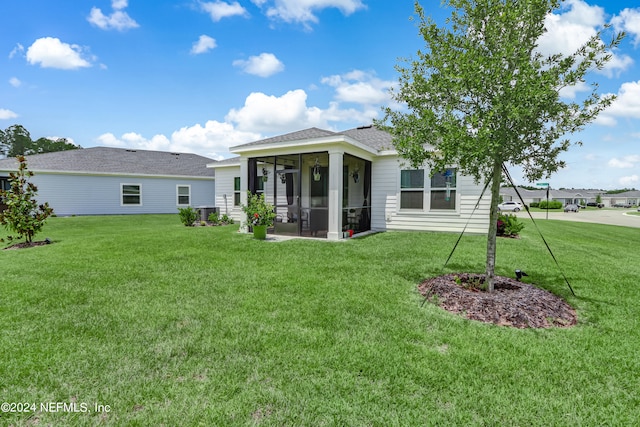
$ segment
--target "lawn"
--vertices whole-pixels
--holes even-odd
[[[51,238],[53,245],[1,252],[0,303],[0,401],[36,404],[26,412],[0,412],[0,425],[253,425],[366,426],[441,425],[640,425],[640,274],[638,229],[559,221],[537,221],[577,295],[573,297],[529,219],[520,239],[498,240],[498,273],[511,276],[517,267],[530,275],[525,279],[562,296],[577,309],[579,324],[572,329],[520,330],[468,321],[423,302],[415,287],[424,278],[455,271],[483,271],[485,237],[465,235],[446,270],[442,266],[458,235],[448,234],[392,232],[339,242],[300,240],[267,243],[236,232],[236,227],[182,227],[177,215],[52,218],[37,239]]]

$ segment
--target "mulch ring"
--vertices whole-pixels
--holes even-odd
[[[4,250],[14,250],[27,248],[45,245],[53,243],[52,242],[52,241],[48,239],[47,239],[43,241],[31,242],[32,243],[23,242],[14,244],[3,249]]]
[[[577,317],[574,309],[561,298],[547,291],[513,279],[501,276],[494,277],[494,292],[489,293],[481,289],[485,279],[483,274],[461,273],[453,273],[426,280],[418,286],[419,292],[426,298],[447,311],[464,315],[469,319],[517,328],[537,328],[570,327],[576,324]]]

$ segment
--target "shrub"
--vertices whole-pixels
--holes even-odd
[[[220,224],[220,220],[219,213],[216,211],[212,212],[211,212],[208,217],[207,220],[214,225],[216,225]]]
[[[516,215],[510,214],[500,214],[498,220],[497,235],[500,236],[510,237],[514,237],[518,236],[520,231],[524,228],[524,223],[521,222]]]
[[[548,200],[544,200],[539,203],[538,207],[541,209],[560,209],[563,207],[562,202],[554,200],[546,201]]]
[[[248,191],[247,205],[242,207],[243,210],[247,216],[248,223],[252,226],[261,226],[263,225],[271,227],[276,216],[274,206],[265,201],[264,193],[253,194]]]
[[[530,205],[530,207],[535,208],[539,207],[539,202],[531,202]]]
[[[186,226],[193,226],[197,218],[197,211],[194,209],[190,207],[185,207],[187,208],[178,208],[179,212],[179,216],[182,223]]]
[[[25,238],[26,243],[32,243],[34,235],[42,229],[45,223],[47,218],[53,214],[53,210],[46,202],[39,205],[35,197],[37,194],[37,187],[28,180],[35,174],[27,169],[27,164],[25,156],[17,156],[17,160],[19,164],[17,173],[10,173],[10,189],[7,191],[0,191],[0,196],[4,201],[6,209],[0,213],[0,224],[4,225],[10,232],[15,232],[16,236],[9,235],[7,238],[9,240]],[[5,240],[0,239],[0,242]]]

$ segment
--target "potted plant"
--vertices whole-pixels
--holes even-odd
[[[253,229],[254,238],[264,240],[266,237],[266,231],[268,227],[272,226],[276,215],[275,213],[274,206],[266,202],[263,193],[255,194],[248,192],[247,199],[247,205],[241,207],[247,216],[247,222]]]

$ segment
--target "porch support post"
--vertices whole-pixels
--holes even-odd
[[[240,157],[240,200],[241,206],[245,206],[247,204],[248,178],[249,178],[248,171],[248,158],[244,157]],[[241,211],[241,216],[240,227],[239,231],[244,232],[248,232],[248,228],[245,214]]]
[[[343,188],[343,163],[344,151],[333,150],[329,152],[329,189],[328,212],[328,229],[327,240],[337,240],[341,238],[342,222],[342,217],[341,212],[342,208]]]

